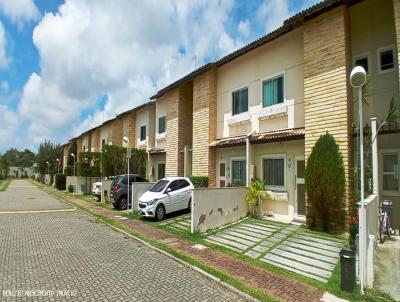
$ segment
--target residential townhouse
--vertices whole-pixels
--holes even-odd
[[[305,218],[306,204],[304,188],[304,172],[307,158],[320,135],[328,132],[334,135],[342,154],[345,167],[348,194],[353,186],[353,167],[356,160],[356,136],[357,112],[349,79],[351,68],[356,65],[363,65],[369,76],[369,88],[368,105],[364,106],[364,124],[369,124],[371,116],[382,120],[388,110],[390,99],[399,95],[400,0],[361,0],[355,1],[327,0],[308,9],[285,21],[282,27],[215,62],[205,65],[161,90],[151,98],[151,102],[133,110],[135,117],[134,147],[145,148],[148,152],[148,176],[152,181],[166,176],[209,176],[209,186],[223,187],[237,185],[248,185],[251,177],[257,177],[265,181],[275,200],[266,202],[263,208],[289,220]],[[400,211],[400,185],[399,181],[400,139],[398,127],[383,127],[378,138],[380,154],[379,159],[379,187],[381,198],[393,200],[395,210]],[[104,123],[100,128],[100,142],[122,142],[122,135],[115,136],[120,126],[125,134],[127,127],[117,119]],[[400,224],[398,216],[394,223]]]

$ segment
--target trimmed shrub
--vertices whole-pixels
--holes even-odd
[[[195,188],[207,188],[208,186],[208,177],[206,176],[192,176],[188,178],[191,180],[189,181],[191,181]]]
[[[67,165],[64,169],[64,174],[67,176],[74,176],[74,166],[72,165]]]
[[[333,136],[328,133],[320,137],[313,148],[307,163],[305,174],[305,185],[307,196],[307,225],[312,229],[332,233],[344,233],[346,222],[345,185],[345,173],[342,156]]]
[[[55,188],[59,190],[66,190],[66,175],[64,174],[55,174]]]
[[[53,184],[53,179],[54,181],[53,174],[50,174],[50,179],[49,186],[52,186]]]
[[[68,191],[69,193],[73,193],[74,189],[73,185],[71,183],[68,187]]]

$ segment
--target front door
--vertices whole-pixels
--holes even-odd
[[[300,216],[305,216],[306,212],[305,190],[304,171],[305,173],[305,162],[304,158],[297,158],[296,160],[295,173],[295,180],[296,184],[295,188],[296,204],[296,215],[302,217]]]

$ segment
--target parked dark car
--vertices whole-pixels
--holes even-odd
[[[114,208],[119,209],[123,209],[123,210],[127,209],[128,205],[127,197],[128,181],[128,175],[127,174],[123,175],[119,175],[112,181],[110,195]],[[148,180],[138,174],[129,174],[129,180],[130,186],[135,182],[148,182]],[[132,197],[129,193],[129,205],[131,205]]]

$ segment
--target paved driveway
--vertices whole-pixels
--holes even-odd
[[[40,298],[13,297],[9,294],[25,293],[10,290],[33,290],[30,294],[38,294],[38,290],[47,290],[39,301],[213,301],[243,301],[240,297],[213,281],[162,254],[143,245],[139,242],[121,234],[77,211],[69,211],[67,207],[35,187],[29,187],[31,183],[14,181],[6,192],[0,194],[0,301],[36,301]],[[64,207],[67,211],[42,212],[20,212],[27,209],[59,209]],[[6,196],[13,196],[13,202],[8,201]],[[17,210],[14,214],[8,212]],[[67,295],[66,299],[60,295]]]

